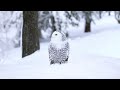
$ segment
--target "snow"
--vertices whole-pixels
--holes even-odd
[[[50,34],[48,34],[52,31],[49,29],[47,29],[46,32],[43,30],[41,30],[42,38],[46,39],[50,37]]]
[[[16,27],[15,25],[12,26],[8,29],[10,30],[8,34],[7,32],[7,38],[11,39],[15,38],[17,32]]]
[[[58,64],[50,65],[48,54],[48,47],[49,43],[47,42],[41,43],[40,48],[40,50],[24,58],[21,58],[22,51],[21,48],[17,48],[12,50],[7,51],[0,64],[0,78],[15,79],[31,79],[29,78],[36,79],[119,79],[120,77],[120,54],[119,56],[120,50],[120,44],[119,40],[120,36],[120,26],[114,18],[113,16],[105,16],[104,18],[98,21],[96,19],[96,24],[92,24],[92,32],[90,33],[82,33],[83,28],[80,28],[80,31],[78,32],[74,30],[72,34],[76,34],[74,36],[78,35],[80,37],[76,38],[69,39],[70,47],[70,55],[68,63],[62,64]]]

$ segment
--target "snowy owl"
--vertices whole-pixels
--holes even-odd
[[[61,63],[59,64],[67,62],[69,57],[69,43],[68,42],[65,34],[61,32],[56,31],[54,32],[53,33],[51,37],[51,40],[48,47],[49,56],[50,64]]]

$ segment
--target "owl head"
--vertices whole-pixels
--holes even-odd
[[[58,31],[54,31],[51,37],[51,41],[62,41],[62,36],[63,38],[62,34]]]

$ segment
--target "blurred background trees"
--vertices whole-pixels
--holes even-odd
[[[36,46],[35,42],[36,40],[37,44],[39,39],[39,42],[45,41],[49,41],[52,33],[55,31],[61,31],[65,33],[68,38],[70,38],[69,32],[69,28],[74,27],[81,27],[81,26],[80,22],[84,22],[84,33],[91,33],[92,31],[91,23],[96,23],[95,20],[97,19],[99,20],[103,18],[106,13],[109,17],[111,14],[111,12],[114,12],[114,15],[116,20],[120,25],[120,11],[37,11],[36,18],[36,19],[34,17],[35,13],[34,15],[30,13],[26,11],[26,15],[28,13],[29,19],[28,17],[24,17],[24,11],[0,11],[0,42],[3,42],[0,44],[6,44],[4,45],[0,45],[1,49],[2,47],[3,46],[7,46],[4,48],[8,49],[20,47],[22,47],[23,43],[22,45],[22,35],[25,31],[26,33],[25,35],[26,37],[30,35],[31,39],[26,38],[29,40],[27,41],[32,40],[33,44]],[[28,26],[26,26],[24,20],[29,22]],[[40,47],[37,47],[38,48],[34,50],[39,50]],[[39,33],[37,34],[33,33],[35,32]],[[34,22],[35,19],[36,21]],[[25,39],[24,37],[23,39]],[[37,37],[39,38],[36,38]],[[33,38],[35,39],[32,39]]]

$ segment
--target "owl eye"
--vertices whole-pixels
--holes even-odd
[[[58,35],[56,34],[55,34],[56,36]]]

